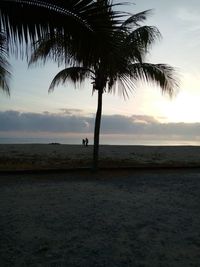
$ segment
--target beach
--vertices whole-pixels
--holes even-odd
[[[0,171],[25,170],[66,169],[89,168],[92,166],[92,158],[93,146],[84,147],[80,145],[47,144],[46,144],[0,144]],[[200,146],[127,146],[101,145],[99,153],[99,166],[102,168],[124,168],[128,167],[132,168],[157,167],[200,167]]]
[[[128,267],[186,267],[191,266],[200,267],[200,215],[199,211],[200,203],[200,169],[161,170],[102,170],[97,173],[93,173],[89,170],[75,171],[69,171],[65,173],[33,174],[0,174],[0,266],[17,267],[26,266],[33,267],[40,266],[45,267],[49,266],[70,267]]]
[[[0,145],[1,170],[0,175],[0,266],[16,267],[27,266],[91,267],[95,266],[100,267],[177,267],[200,266],[200,215],[199,211],[200,203],[200,147],[122,146],[100,146],[100,169],[97,173],[90,170],[92,162],[92,146],[84,147],[77,145],[41,144],[19,145]]]

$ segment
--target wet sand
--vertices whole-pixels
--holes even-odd
[[[134,170],[100,171],[97,175],[85,170],[81,172],[69,171],[63,174],[11,175],[0,174],[0,266],[8,267],[27,266],[34,267],[39,266],[98,267],[102,266],[107,267],[186,267],[191,266],[200,267],[200,169],[164,170]]]
[[[84,147],[80,145],[62,145],[40,144],[12,144],[8,145],[0,144],[0,170],[28,170],[53,169],[63,169],[91,167],[92,163],[92,146]],[[122,167],[196,167],[200,167],[200,146],[115,146],[104,145],[100,146],[99,165],[104,168],[111,167],[117,168]]]

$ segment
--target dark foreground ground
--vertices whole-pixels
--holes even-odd
[[[92,267],[96,266],[114,267],[119,266],[150,267],[179,267],[200,266],[200,169],[180,170],[124,171],[103,171],[95,175],[87,171],[83,173],[69,172],[65,174],[19,175],[0,175],[0,267],[28,266],[32,267],[43,266]]]

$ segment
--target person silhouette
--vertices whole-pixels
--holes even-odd
[[[82,139],[82,145],[85,146],[85,139]]]
[[[88,145],[89,141],[87,137],[86,136],[85,142],[86,148]]]

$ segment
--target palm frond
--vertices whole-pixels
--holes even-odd
[[[54,87],[59,85],[60,84],[65,84],[68,80],[72,82],[76,85],[78,81],[79,83],[83,82],[86,78],[92,77],[93,74],[94,76],[94,72],[91,70],[86,68],[80,67],[69,67],[59,72],[54,78],[49,88],[49,92],[52,92],[54,89]]]
[[[119,49],[118,43],[114,34],[115,32],[117,36],[121,34],[115,31],[118,23],[114,18],[112,20],[112,12],[108,12],[109,14],[108,16],[101,13],[106,11],[102,11],[93,19],[92,25],[95,31],[92,35],[85,32],[80,33],[78,36],[73,36],[69,33],[70,34],[63,34],[63,32],[55,32],[52,34],[48,34],[34,44],[33,49],[33,53],[31,57],[30,64],[36,63],[38,60],[42,60],[44,64],[48,58],[49,59],[56,61],[59,65],[63,64],[78,65],[84,66],[90,68],[99,63],[100,58],[103,58],[111,53],[118,53]],[[104,26],[107,25],[107,28]]]
[[[131,15],[130,17],[123,22],[121,26],[124,28],[126,27],[127,28],[132,28],[133,26],[137,26],[141,25],[139,23],[144,21],[148,18],[146,17],[152,13],[152,12],[151,8],[150,10],[143,11],[136,14]]]
[[[63,15],[67,17],[71,17],[72,19],[77,21],[81,24],[82,24],[90,30],[92,31],[92,29],[90,25],[80,16],[76,13],[72,11],[73,8],[75,12],[75,8],[79,3],[79,7],[81,2],[83,8],[87,7],[87,9],[92,2],[93,5],[93,1],[91,0],[83,1],[85,0],[79,1],[69,1],[70,3],[70,5],[65,5],[59,6],[60,4],[61,3],[57,1],[59,4],[58,6],[55,1],[51,2],[53,1],[42,0],[44,1],[38,0],[2,0],[2,2],[9,2],[9,4],[13,3],[17,3],[21,5],[22,9],[24,5],[26,5],[32,7],[37,7],[47,9],[52,12],[52,11],[59,15]]]
[[[11,75],[9,71],[10,67],[10,64],[9,64],[7,59],[8,55],[7,45],[5,36],[1,31],[0,33],[0,87],[6,94],[10,95],[10,92],[9,83]]]
[[[133,31],[127,35],[127,37],[125,41],[125,46],[129,47],[134,51],[136,47],[140,52],[141,54],[142,55],[147,53],[149,48],[150,48],[155,41],[161,38],[161,34],[157,28],[153,26],[141,26]]]
[[[97,4],[92,0],[67,0],[69,1],[51,0],[0,0],[0,29],[4,30],[7,36],[7,40],[9,44],[9,48],[11,52],[16,54],[24,50],[26,44],[28,52],[30,43],[34,43],[39,39],[43,39],[48,34],[53,36],[55,32],[60,32],[68,39],[69,34],[76,42],[76,46],[81,46],[83,42],[89,36],[94,34],[94,30],[91,26],[91,23],[98,17],[94,14],[106,13],[97,8]],[[93,22],[93,28],[95,26]]]
[[[171,97],[175,95],[179,86],[179,84],[176,73],[173,67],[170,66],[165,64],[155,64],[145,63],[139,64],[141,63],[135,63],[137,64],[132,64],[130,67],[130,77],[131,79],[136,80],[140,79],[148,83],[152,83],[155,84],[161,88],[162,92],[167,94]]]
[[[6,32],[8,41],[12,51],[16,45],[17,41],[20,45],[24,45],[23,42],[28,43],[34,43],[39,39],[43,39],[48,34],[54,35],[55,31],[60,32],[64,35],[70,35],[78,41],[80,47],[86,39],[92,35],[94,38],[94,33],[102,33],[113,31],[114,27],[119,24],[118,16],[121,16],[122,12],[113,11],[112,7],[113,7],[112,1],[106,0],[101,0],[97,1],[91,0],[70,0],[66,1],[54,0],[0,0],[0,29],[2,29]]]
[[[85,19],[81,15],[76,8],[77,4],[81,2],[84,7],[85,3],[88,9],[89,5],[94,5],[93,0],[83,1],[76,1],[78,0],[61,2],[59,1],[43,0],[1,0],[0,5],[1,18],[0,22],[2,27],[6,30],[8,37],[12,37],[13,35],[21,41],[23,34],[26,40],[30,36],[32,40],[35,40],[35,35],[42,38],[44,32],[45,34],[51,29],[57,27],[63,29],[63,23],[66,19],[74,23],[85,26],[88,30],[92,31],[91,27]]]
[[[44,65],[48,59],[55,61],[58,65],[59,66],[62,64],[73,64],[77,63],[75,61],[73,52],[71,51],[72,47],[72,43],[70,40],[70,35],[69,37],[69,41],[66,36],[67,35],[63,36],[62,34],[56,33],[53,35],[55,36],[47,35],[42,39],[33,44],[32,48],[33,52],[32,51],[31,57],[29,61],[29,66],[38,63],[39,59]]]
[[[113,88],[110,88],[109,93],[113,92],[114,93],[116,92],[116,87],[118,90],[118,94],[124,98],[124,100],[128,99],[131,92],[135,91],[136,87],[135,83],[131,80],[129,75],[125,72],[124,73],[118,74],[115,81],[113,85],[114,88],[115,86],[115,90],[113,91]]]

